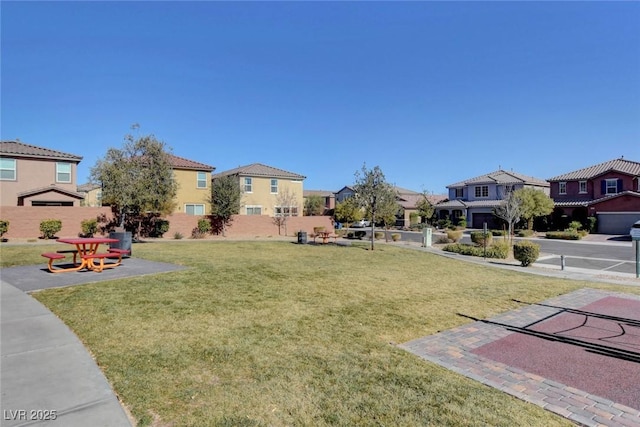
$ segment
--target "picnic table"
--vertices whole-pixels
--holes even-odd
[[[328,243],[330,238],[333,238],[335,242],[338,236],[329,231],[317,231],[314,236],[314,242],[317,237],[320,237],[322,240],[322,244],[326,244]]]
[[[128,250],[108,248],[107,252],[99,253],[98,250],[101,244],[118,243],[118,239],[103,237],[92,237],[88,238],[61,238],[56,240],[57,242],[75,246],[75,249],[69,250],[62,250],[55,252],[43,253],[42,256],[49,259],[48,264],[49,270],[54,273],[71,272],[83,270],[88,270],[96,272],[100,272],[107,268],[117,267],[121,264],[123,255],[129,253]],[[54,261],[66,258],[65,253],[73,253],[73,263],[71,267],[57,267],[53,265]],[[115,262],[105,263],[105,259],[115,259]]]

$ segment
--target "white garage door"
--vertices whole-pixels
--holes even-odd
[[[619,212],[617,213],[598,213],[597,215],[598,233],[604,234],[621,235],[628,235],[630,229],[634,222],[640,220],[640,212]]]

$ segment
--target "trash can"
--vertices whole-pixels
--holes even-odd
[[[298,244],[306,244],[307,242],[307,232],[303,231],[299,231],[297,235],[297,240]]]
[[[127,250],[130,251],[129,254],[123,255],[123,257],[130,257],[132,253],[131,254],[132,246],[132,232],[109,232],[109,238],[118,239],[118,242],[113,242],[109,244],[110,248]]]

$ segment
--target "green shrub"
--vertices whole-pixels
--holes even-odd
[[[580,234],[576,231],[574,230],[570,230],[572,231],[551,231],[546,233],[546,238],[549,239],[575,240],[580,240],[581,238]]]
[[[464,255],[468,255],[480,257],[485,257],[485,249],[474,245],[456,243],[447,245],[443,249],[444,251],[456,253]],[[500,243],[501,244],[495,244],[486,249],[486,258],[498,258],[503,259],[507,257],[508,253],[508,243],[505,252],[504,248],[504,244]]]
[[[493,238],[492,234],[491,233],[487,233],[485,239],[485,233],[482,231],[472,231],[470,234],[471,239],[473,243],[481,247],[488,246],[490,246],[492,242]]]
[[[157,219],[154,223],[154,229],[152,233],[152,237],[163,237],[164,234],[169,231],[170,225],[170,224],[168,220],[162,219]],[[211,228],[211,226],[209,221],[205,220],[209,225],[209,231]]]
[[[401,234],[399,233],[393,233],[392,232],[391,237],[393,241],[397,241],[401,240]]]
[[[8,231],[9,221],[4,220],[0,220],[0,237],[1,237]]]
[[[459,242],[462,237],[464,231],[460,230],[446,230],[447,238],[455,243]]]
[[[459,217],[457,222],[457,226],[464,229],[465,228],[467,227],[467,221],[465,217]]]
[[[451,221],[447,219],[441,219],[437,221],[437,224],[438,228],[443,229],[447,229],[451,227]]]
[[[517,230],[515,234],[519,237],[530,237],[534,235],[534,231],[532,230],[527,229],[523,229],[521,230]]]
[[[488,253],[487,257],[494,258],[505,259],[509,256],[510,246],[507,241],[499,241],[492,244],[488,249]],[[488,255],[490,251],[491,255]]]
[[[575,231],[582,229],[582,223],[579,221],[571,221],[568,226],[568,230],[565,231],[577,230]]]
[[[178,240],[183,239],[184,236],[179,232],[175,232],[173,238],[174,236],[174,239]]]
[[[57,233],[62,229],[62,224],[61,220],[49,219],[41,221],[40,226],[40,230],[42,238],[46,239],[50,239],[55,237],[56,233]]]
[[[95,219],[89,219],[81,221],[81,225],[82,235],[85,237],[93,237],[94,235],[98,230],[98,223],[97,219],[93,218]]]
[[[593,216],[592,217],[588,217],[587,220],[586,228],[589,233],[594,233],[597,229],[597,217]]]
[[[377,240],[384,238],[384,232],[376,231],[374,234],[374,238]]]
[[[532,264],[538,259],[540,250],[540,246],[534,243],[527,241],[521,241],[514,244],[513,248],[514,254],[514,258],[521,262],[522,266],[526,267]]]
[[[482,256],[483,250],[474,245],[455,243],[446,245],[441,249],[444,251],[451,252],[460,254],[465,255]]]
[[[418,220],[419,216],[417,212],[411,212],[409,215],[410,222],[410,226],[416,225],[418,222]]]
[[[504,230],[500,230],[495,229],[490,231],[493,236],[504,236],[508,233]]]
[[[366,231],[362,230],[358,230],[357,232],[356,230],[354,234],[355,238],[362,240],[366,235]]]
[[[210,220],[209,220],[205,218],[198,219],[198,223],[197,227],[200,232],[204,233],[208,233],[210,232],[212,227],[211,224]],[[167,226],[168,228],[168,223]]]
[[[197,227],[192,230],[192,238],[197,239],[204,238],[211,230],[211,223],[208,219],[204,218],[202,218],[198,220],[198,222]]]

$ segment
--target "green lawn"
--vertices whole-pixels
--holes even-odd
[[[635,288],[548,278],[476,265],[404,248],[379,245],[371,252],[366,245],[349,247],[298,245],[286,242],[177,242],[134,244],[134,256],[161,261],[171,261],[191,267],[183,271],[39,292],[33,295],[66,322],[86,344],[125,405],[141,425],[164,426],[315,426],[329,425],[548,426],[573,424],[548,412],[425,361],[394,345],[470,322],[455,313],[484,318],[518,307],[512,298],[536,302],[586,286],[638,293]],[[43,246],[2,246],[2,265],[42,264]]]

